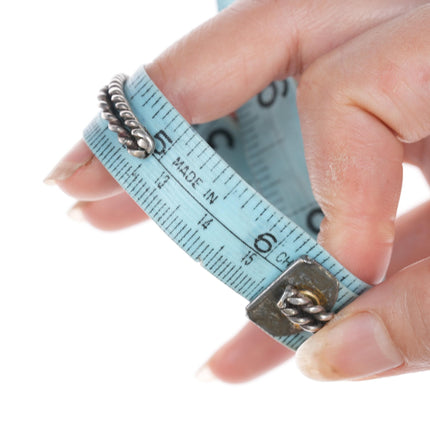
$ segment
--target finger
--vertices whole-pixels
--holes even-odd
[[[208,365],[212,372],[219,378],[226,381],[235,382],[239,382],[251,379],[275,366],[286,359],[291,353],[284,349],[278,344],[267,336],[264,342],[257,342],[252,338],[262,332],[257,328],[252,326],[247,326],[244,330],[224,346],[209,360]],[[252,361],[253,366],[247,367],[244,371],[243,364],[248,362],[249,351],[247,347],[243,347],[243,345],[252,345],[252,351],[258,350],[258,361]],[[401,163],[401,156],[398,162]]]
[[[424,2],[424,0],[363,0],[359,2],[352,0],[340,0],[279,2],[274,0],[259,1],[237,1],[230,7],[180,40],[147,67],[147,72],[165,95],[188,121],[194,123],[208,121],[231,112],[270,83],[273,79],[297,74],[318,56],[366,29]],[[95,158],[76,158],[76,154],[65,158],[47,177],[47,183],[57,183],[64,191],[80,200],[97,200],[119,193],[118,186]]]
[[[214,375],[221,380],[228,382],[243,382],[254,378],[270,370],[290,358],[293,353],[289,350],[268,336],[252,323],[248,323],[236,336],[218,350],[210,359],[207,364]],[[392,257],[388,271],[388,277],[405,267],[430,255],[430,209],[430,202],[427,202],[399,218],[396,222],[396,237]],[[243,367],[243,363],[247,363],[251,347],[258,351],[258,361],[253,361],[249,367]]]
[[[430,278],[430,257],[401,271],[382,284],[368,291],[346,308],[329,324],[299,348],[296,358],[299,366],[304,373],[313,379],[331,380],[364,378],[393,375],[430,368],[430,297],[428,285]]]
[[[277,342],[252,323],[248,323],[239,333],[214,354],[206,364],[203,373],[207,373],[208,369],[214,376],[223,381],[233,383],[244,382],[257,377],[275,367],[292,356],[293,352]]]
[[[321,226],[320,240],[324,247],[356,275],[369,283],[378,283],[383,279],[389,262],[394,236],[394,223],[402,182],[403,145],[397,137],[401,136],[408,141],[417,141],[430,134],[430,88],[428,84],[430,61],[430,6],[426,5],[404,17],[397,18],[365,33],[320,59],[302,75],[298,93],[299,109],[309,171],[314,192],[326,217]]]
[[[79,220],[84,220],[96,227],[102,230],[117,230],[131,226],[148,219],[148,217],[129,195],[122,191],[119,195],[105,199],[96,201],[81,201],[76,204],[70,209],[69,214],[72,218]]]
[[[57,184],[65,192],[75,198],[81,200],[95,200],[104,199],[121,193],[122,189],[97,158],[93,154],[82,139],[57,165],[44,180],[46,184]]]
[[[192,32],[170,48],[147,67],[147,71],[160,89],[187,120],[193,123],[206,122],[232,112],[275,79],[298,74],[319,56],[367,29],[425,2],[421,0],[362,0],[358,2],[354,0],[293,1],[283,2],[273,0],[249,1],[235,1],[237,2]]]
[[[413,263],[430,256],[430,202],[427,202],[400,217],[396,222],[396,232],[393,253],[387,274],[390,275]]]

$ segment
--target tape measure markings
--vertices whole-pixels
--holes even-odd
[[[187,252],[213,274],[251,301],[297,257],[297,253],[307,254],[331,271],[335,270],[349,290],[342,288],[336,307],[340,307],[353,298],[367,286],[351,275],[331,257],[304,232],[296,226],[246,183],[180,116],[149,79],[142,68],[128,81],[125,89],[128,99],[133,102],[136,115],[156,139],[156,150],[153,156],[142,161],[130,156],[117,142],[116,135],[108,130],[104,121],[98,118],[85,130],[86,141],[103,163],[119,182],[154,221]],[[258,141],[258,135],[250,121],[258,122],[248,107],[239,114],[248,134],[247,139]],[[302,333],[277,339],[294,349],[309,336]],[[250,168],[255,170],[259,167],[255,160],[259,148],[253,147],[248,153]],[[291,213],[301,213],[313,206],[313,202],[307,203],[294,209]],[[266,187],[269,191],[280,181],[267,178],[272,182]],[[264,168],[256,171],[262,180]],[[231,120],[222,124],[234,127]],[[231,135],[235,136],[236,130],[230,128]],[[230,136],[226,131],[217,135]],[[234,213],[234,217],[225,216],[230,212]],[[153,122],[144,119],[151,118]]]
[[[242,242],[247,247],[251,250],[257,252],[258,255],[269,263],[281,273],[284,270],[267,259],[243,240],[226,226],[197,199],[183,185],[161,161],[158,158],[157,160],[165,170],[188,195],[217,221],[232,235]],[[128,166],[127,162],[123,163],[119,163],[120,158],[120,152],[124,149],[120,147],[115,151],[111,150],[107,152],[107,156],[112,152],[114,153],[107,160],[105,155],[102,151],[99,156],[103,164],[110,167],[113,174],[117,174],[119,173],[115,170],[122,165],[122,169],[127,167],[131,169],[131,166]],[[155,192],[157,188],[153,188],[151,192],[146,196],[147,192],[152,187],[148,186],[144,191],[144,183],[136,192],[134,187],[130,189],[130,193],[135,193],[136,199],[141,206],[145,206],[148,213],[155,209],[150,207],[151,204],[155,198],[155,196],[151,202],[147,203],[148,200]],[[96,152],[100,144],[106,145],[106,140],[102,134],[102,139],[97,144],[97,137],[88,135],[88,139],[95,139],[94,149]],[[122,175],[117,178],[119,182],[124,182],[124,189],[129,186],[128,181],[133,179],[133,175],[129,175],[125,182]],[[172,236],[174,232],[184,220],[179,220],[179,223],[168,234],[175,240],[180,231],[176,232],[176,236]],[[154,213],[151,217],[159,223],[161,224],[161,219],[157,217],[157,213]],[[134,170],[136,171],[141,168],[139,166]],[[116,157],[114,161],[111,161],[113,157]],[[140,199],[146,195],[144,200]],[[176,242],[182,246],[180,241]],[[204,258],[208,258],[209,254]],[[106,131],[101,129],[101,132]],[[162,200],[160,196],[159,201]],[[223,249],[224,245],[220,248]],[[199,256],[198,259],[203,257]]]

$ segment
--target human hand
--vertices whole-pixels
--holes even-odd
[[[401,165],[404,160],[417,164],[430,174],[429,125],[430,59],[430,6],[423,1],[387,1],[280,2],[266,1],[239,1],[172,47],[147,67],[147,71],[156,84],[188,121],[193,123],[206,122],[231,112],[274,80],[290,75],[301,75],[298,100],[307,159],[314,192],[326,216],[319,239],[328,251],[357,276],[372,284],[382,280],[389,265],[395,230],[394,219],[401,186]],[[363,377],[376,374],[399,373],[428,367],[430,362],[429,301],[425,286],[429,278],[430,261],[427,259],[396,274],[358,299],[339,314],[336,319],[304,345],[298,355],[302,368],[313,377],[333,379]],[[146,217],[81,142],[48,178],[80,201],[72,210],[99,228],[114,229],[137,223]],[[224,380],[239,381],[253,378],[293,354],[252,325],[248,325],[243,331],[213,356],[208,364],[213,373]],[[390,274],[429,255],[430,245],[424,238],[430,231],[426,224],[430,211],[428,204],[398,221]]]

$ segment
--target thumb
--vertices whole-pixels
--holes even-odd
[[[430,369],[430,291],[428,287],[430,276],[430,257],[397,273],[396,275],[365,293],[337,315],[335,319],[306,342],[298,351],[296,358],[299,368],[310,378],[322,380],[336,380],[386,376],[421,370]]]
[[[394,224],[402,182],[402,163],[404,159],[404,142],[418,142],[430,135],[430,113],[428,76],[421,71],[430,69],[430,36],[430,3],[401,17],[396,18],[366,32],[322,57],[305,71],[300,80],[298,95],[298,103],[308,168],[315,196],[325,215],[319,239],[321,244],[350,271],[370,284],[377,284],[384,278],[390,259],[394,238]]]

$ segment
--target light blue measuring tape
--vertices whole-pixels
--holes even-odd
[[[302,329],[316,325],[307,317],[321,316],[318,325],[323,323],[325,314],[321,309],[337,311],[349,303],[369,287],[350,273],[323,249],[315,240],[322,214],[312,194],[305,162],[295,97],[296,88],[294,79],[274,82],[237,111],[235,115],[193,127],[186,122],[159,90],[142,67],[124,84],[124,93],[135,116],[154,138],[156,151],[146,159],[135,158],[119,143],[117,134],[109,129],[107,121],[97,116],[84,131],[84,137],[90,148],[112,175],[145,212],[189,255],[215,276],[251,302],[247,309],[250,318],[278,341],[295,350],[312,334]],[[221,10],[232,1],[218,1]]]

